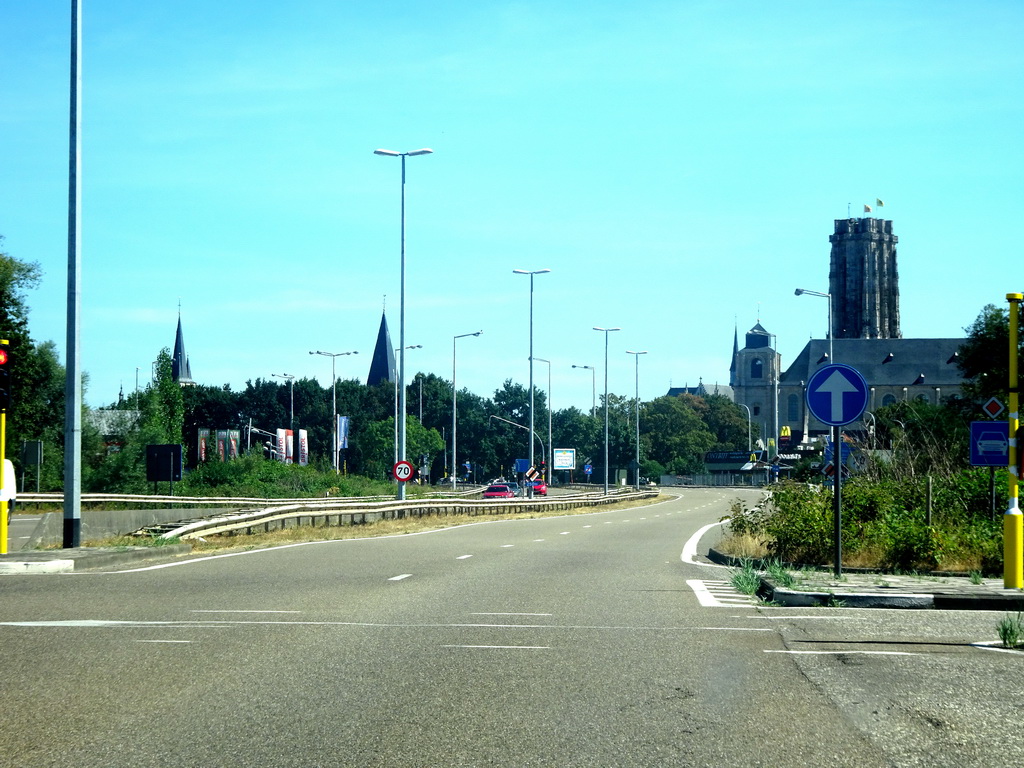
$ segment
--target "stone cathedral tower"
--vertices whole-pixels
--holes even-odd
[[[899,297],[896,246],[898,239],[892,232],[892,221],[873,218],[848,218],[835,221],[835,232],[829,238],[832,245],[829,288],[833,303],[834,338],[887,339],[901,338],[899,315]]]

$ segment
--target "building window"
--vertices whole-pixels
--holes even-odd
[[[787,420],[791,422],[799,422],[799,396],[796,394],[789,394],[787,401]]]
[[[888,394],[883,397],[882,406],[888,406],[894,404],[896,400],[895,396],[891,394]]]
[[[753,416],[759,416],[761,411],[761,406],[756,404],[752,407]]]
[[[752,379],[763,379],[763,361],[760,359],[755,359],[751,361],[751,371],[750,375]]]

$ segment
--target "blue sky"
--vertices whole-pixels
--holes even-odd
[[[241,390],[247,380],[285,372],[330,381],[330,361],[307,352],[358,350],[359,357],[338,358],[338,377],[365,379],[385,299],[394,342],[398,345],[400,162],[372,150],[433,148],[433,155],[408,159],[406,332],[408,377],[421,370],[451,379],[453,336],[483,329],[483,336],[458,341],[458,384],[487,397],[506,379],[528,382],[529,280],[512,269],[551,269],[534,280],[534,355],[550,360],[554,407],[591,407],[591,375],[571,365],[597,365],[597,390],[603,390],[604,338],[592,326],[621,327],[609,340],[609,390],[633,396],[635,350],[649,351],[640,361],[640,396],[646,400],[688,383],[727,383],[734,326],[742,334],[758,320],[776,335],[785,365],[827,325],[825,300],[794,296],[794,287],[826,291],[832,222],[880,198],[898,236],[902,330],[906,337],[959,337],[984,306],[1022,289],[1018,224],[1022,205],[1024,100],[1024,5],[1018,2],[634,2],[390,2],[183,0],[88,0],[84,6],[82,350],[89,405],[105,405],[146,379],[159,349],[173,345],[179,302],[194,379]],[[65,346],[69,2],[36,0],[0,6],[0,230],[9,254],[42,265],[44,283],[29,294],[32,336]],[[537,386],[547,388],[547,365],[536,365]]]

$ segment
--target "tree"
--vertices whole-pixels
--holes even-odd
[[[979,404],[994,396],[1000,398],[1005,404],[1009,383],[1009,309],[990,304],[983,308],[972,325],[965,328],[968,337],[958,350],[957,364],[965,379],[963,389],[964,397]]]

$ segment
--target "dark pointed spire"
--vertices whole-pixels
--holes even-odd
[[[172,379],[182,385],[187,385],[194,384],[191,374],[189,362],[184,345],[181,319],[179,307],[179,313],[174,350],[172,358]]]
[[[391,341],[386,318],[386,312],[383,312],[382,318],[366,382],[367,386],[375,386],[385,381],[396,381],[395,351]]]

